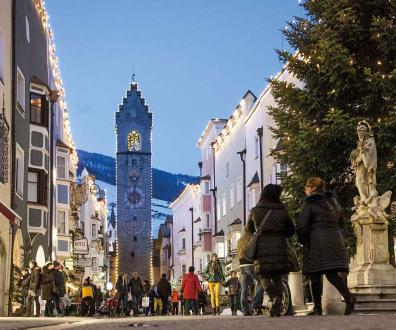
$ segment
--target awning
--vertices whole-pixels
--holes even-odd
[[[6,206],[0,201],[0,213],[4,215],[10,222],[10,223],[14,224],[20,228],[21,226],[21,217],[18,215],[11,209]]]

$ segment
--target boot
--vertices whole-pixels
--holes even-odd
[[[270,316],[273,317],[280,317],[281,315],[281,299],[280,297],[276,297],[273,301],[270,311]]]
[[[213,310],[212,315],[215,316],[217,315],[217,308],[216,307],[212,307]]]
[[[220,307],[218,307],[216,308],[217,314],[218,315],[220,315],[221,314],[220,309]]]
[[[350,298],[348,302],[346,300],[346,307],[344,315],[350,315],[354,310],[355,305],[356,301],[356,296],[352,294],[351,294]]]
[[[321,304],[315,304],[314,307],[314,309],[309,313],[306,315],[313,316],[322,316],[322,308]]]

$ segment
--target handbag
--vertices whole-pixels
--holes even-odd
[[[148,308],[150,305],[150,301],[149,297],[145,296],[142,298],[142,307],[144,308]]]
[[[132,295],[129,291],[128,293],[128,296],[127,301],[132,301]]]
[[[254,221],[255,231],[249,241],[246,245],[244,251],[243,250],[245,257],[249,260],[254,260],[256,253],[258,240],[261,235],[263,226],[264,226],[273,210],[271,208],[267,213],[260,225],[259,227],[256,227],[256,221]]]

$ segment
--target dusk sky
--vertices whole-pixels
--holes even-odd
[[[137,82],[154,115],[153,142],[153,167],[177,173],[198,174],[199,151],[195,145],[210,118],[228,118],[248,89],[258,96],[266,84],[266,78],[277,73],[281,66],[273,49],[282,47],[281,29],[286,25],[286,21],[302,13],[297,0],[107,0],[48,0],[46,3],[55,37],[56,50],[59,60],[70,116],[72,132],[77,148],[114,156],[115,150],[114,115],[129,85],[134,67]]]

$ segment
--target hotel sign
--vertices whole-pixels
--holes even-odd
[[[89,254],[88,245],[88,241],[85,237],[85,239],[81,239],[77,240],[74,241],[74,251],[72,251],[76,254]]]

